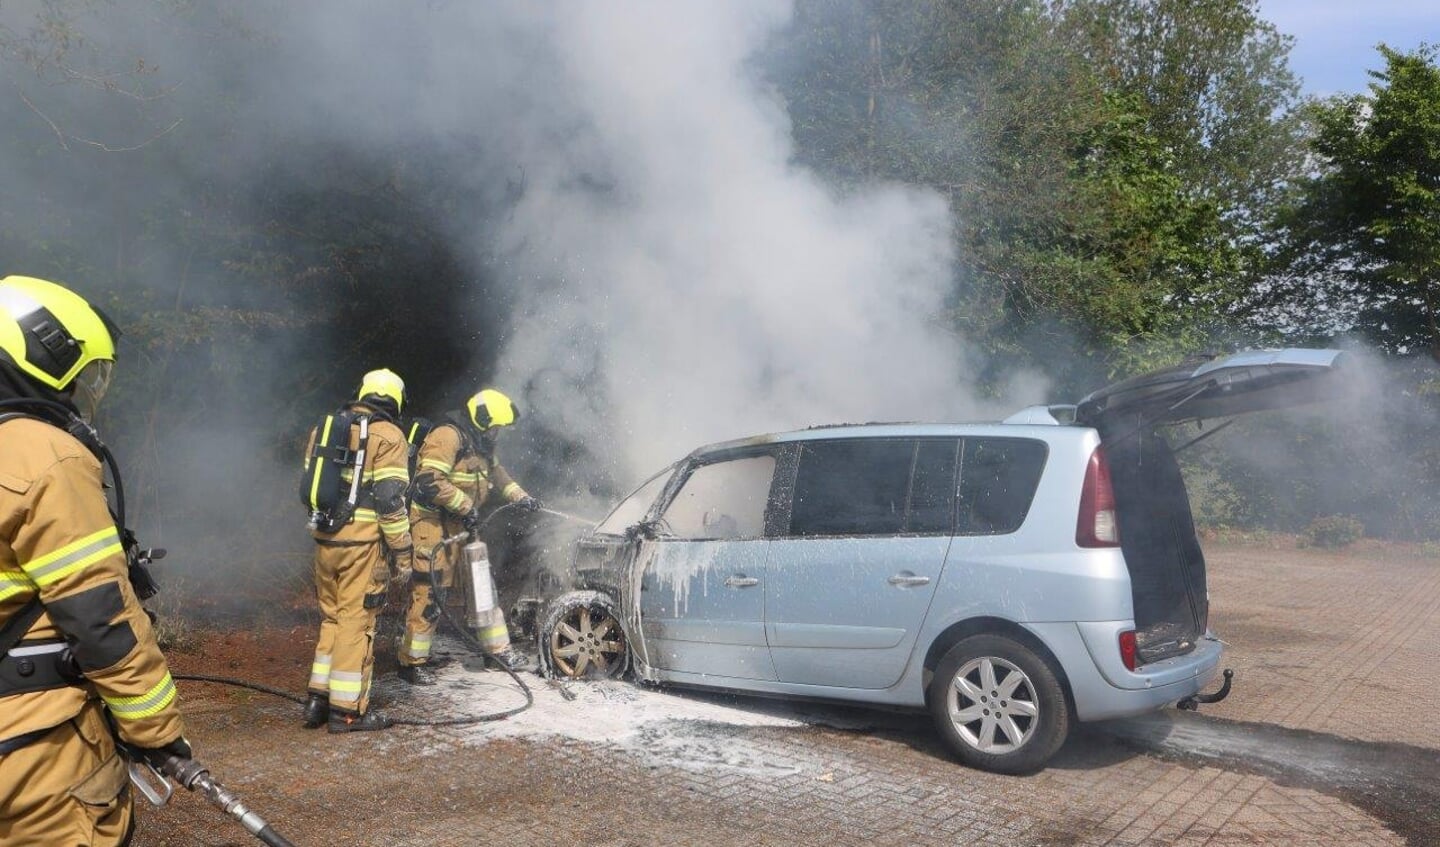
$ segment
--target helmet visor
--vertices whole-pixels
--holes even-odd
[[[88,421],[93,421],[100,404],[108,389],[112,377],[114,361],[98,359],[87,363],[76,376],[74,380],[74,402],[82,417]]]

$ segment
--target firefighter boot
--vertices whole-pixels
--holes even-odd
[[[398,678],[414,686],[428,686],[437,684],[437,678],[434,672],[425,664],[418,665],[402,665],[398,670]]]
[[[330,710],[328,696],[317,694],[312,692],[303,707],[303,724],[305,728],[310,729],[318,728],[328,720]]]
[[[393,722],[382,713],[373,710],[362,714],[343,709],[332,708],[329,715],[328,732],[333,734],[340,733],[372,731],[389,728]]]

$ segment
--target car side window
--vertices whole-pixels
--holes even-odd
[[[729,459],[701,465],[691,472],[663,513],[663,531],[674,538],[689,540],[755,538],[764,536],[765,514],[776,463],[775,456],[767,454]]]
[[[964,441],[959,484],[959,509],[956,535],[988,535],[1014,532],[1022,525],[1033,500],[1048,453],[1046,445],[1040,441],[1010,438],[969,438]]]
[[[911,533],[950,533],[954,518],[956,485],[955,476],[960,444],[957,439],[925,439],[918,442],[911,482],[910,500],[904,531]]]
[[[794,536],[849,535],[885,535],[905,533],[949,532],[953,507],[954,472],[957,443],[954,439],[854,439],[801,443],[788,534]]]

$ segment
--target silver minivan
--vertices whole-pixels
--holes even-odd
[[[927,709],[960,761],[987,770],[1014,774],[1040,769],[1064,741],[1073,722],[1130,716],[1175,703],[1189,707],[1224,696],[1200,694],[1219,669],[1223,645],[1209,631],[1205,564],[1177,460],[1173,426],[1322,398],[1345,357],[1338,350],[1290,350],[1245,352],[1138,377],[1093,393],[1074,406],[1033,407],[994,424],[865,424],[815,428],[704,446],[648,480],[577,543],[572,564],[574,589],[550,603],[538,629],[543,669],[571,677],[632,673],[646,682]]]

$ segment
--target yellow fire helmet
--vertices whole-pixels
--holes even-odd
[[[357,399],[362,399],[370,394],[390,398],[396,403],[396,413],[403,409],[405,397],[405,385],[403,379],[390,369],[378,369],[367,372],[364,376],[359,390],[357,394]]]
[[[518,408],[506,395],[497,390],[486,388],[469,398],[466,405],[472,421],[478,429],[483,430],[493,427],[507,426],[514,423],[520,416]]]
[[[89,371],[97,378],[84,380],[88,385],[103,376],[106,384],[115,358],[115,339],[120,335],[114,324],[83,298],[61,285],[40,279],[12,275],[0,280],[0,352],[28,376],[44,386],[62,391],[70,388],[80,373],[93,363],[99,363]]]

